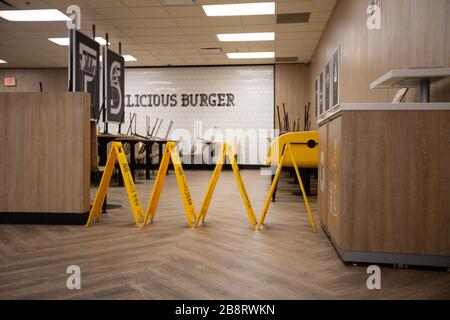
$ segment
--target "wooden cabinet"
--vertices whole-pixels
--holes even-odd
[[[322,225],[336,247],[343,260],[352,262],[385,263],[440,266],[450,267],[450,198],[448,194],[450,187],[450,104],[342,104],[339,108],[330,112],[319,120],[319,213]]]
[[[90,153],[90,96],[86,93],[47,93],[0,93],[0,132],[3,154],[0,158],[0,223],[49,223],[82,224],[86,219],[89,211],[90,189],[90,169],[89,165]]]

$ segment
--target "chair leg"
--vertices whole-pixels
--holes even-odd
[[[309,169],[302,169],[300,172],[301,178],[303,182],[306,195],[309,196],[311,195],[311,191],[310,184],[311,173]]]

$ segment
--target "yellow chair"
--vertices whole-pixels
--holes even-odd
[[[318,168],[318,162],[319,158],[318,151],[318,140],[319,138],[318,131],[309,131],[307,132],[297,132],[284,134],[272,141],[271,145],[266,158],[266,165],[274,166],[278,166],[284,149],[287,143],[291,143],[294,157],[295,157],[297,166],[303,168]],[[292,167],[294,166],[290,158],[286,158],[283,163],[283,166]]]

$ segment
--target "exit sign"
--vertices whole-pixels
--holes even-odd
[[[5,77],[4,80],[4,86],[7,87],[15,87],[17,85],[16,78],[14,77]]]

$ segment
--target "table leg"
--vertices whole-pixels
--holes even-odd
[[[420,101],[423,103],[429,103],[430,101],[430,79],[421,79],[420,82]]]
[[[158,143],[158,165],[160,166],[162,160],[163,148],[163,143]]]
[[[146,147],[146,158],[145,163],[146,161],[145,168],[146,180],[150,180],[150,176],[151,160],[151,155],[152,143],[147,142],[145,143]]]
[[[99,159],[99,165],[101,166],[105,166],[107,161],[107,145],[108,143],[100,139],[98,147]]]

